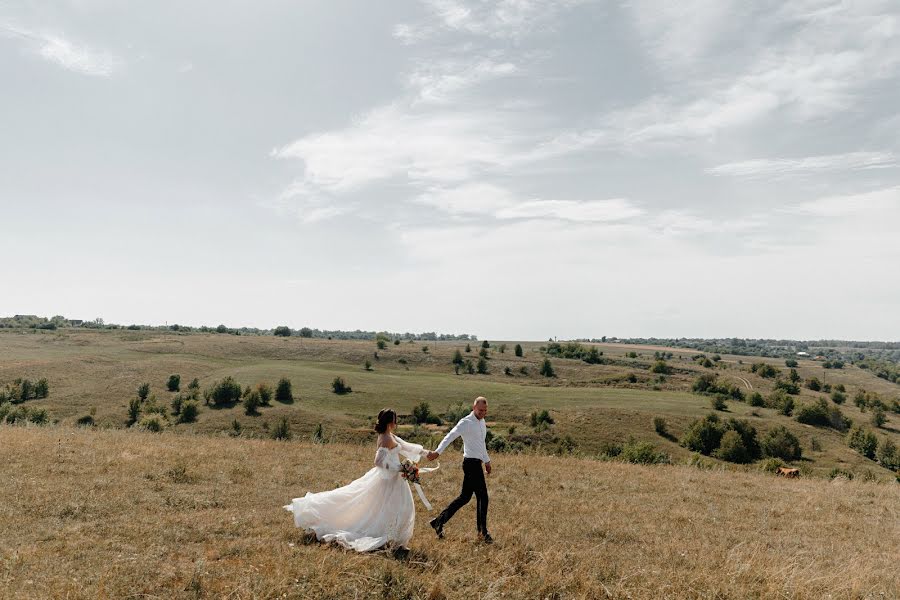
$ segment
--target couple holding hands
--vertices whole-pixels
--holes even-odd
[[[413,535],[415,512],[411,490],[405,479],[415,483],[418,472],[416,464],[424,457],[433,462],[458,436],[463,438],[464,451],[462,492],[430,524],[439,538],[443,538],[443,527],[461,507],[468,503],[474,493],[477,500],[476,523],[479,539],[487,544],[493,541],[486,527],[488,496],[484,472],[491,473],[491,464],[486,448],[486,429],[487,399],[478,396],[473,403],[472,411],[452,428],[433,452],[419,445],[406,442],[394,434],[397,424],[395,411],[386,408],[379,413],[375,431],[379,434],[373,467],[366,474],[347,485],[327,492],[308,493],[302,498],[297,498],[283,508],[293,513],[295,526],[314,532],[320,541],[335,542],[345,547],[362,552],[371,551],[390,544],[405,549]],[[423,502],[430,508],[423,496]]]

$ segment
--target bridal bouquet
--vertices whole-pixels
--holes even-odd
[[[432,508],[425,495],[420,483],[420,472],[430,472],[435,470],[439,467],[427,468],[421,468],[414,462],[407,460],[400,461],[400,475],[413,485],[420,499],[427,510],[431,510]]]
[[[400,464],[400,471],[401,477],[405,478],[409,483],[416,484],[420,484],[419,471],[418,465],[408,460],[403,460]]]

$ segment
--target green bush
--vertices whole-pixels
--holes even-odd
[[[744,393],[737,385],[719,382],[717,374],[712,373],[704,373],[696,378],[691,388],[694,392],[702,394],[716,394],[723,395],[735,400],[744,401],[745,397]]]
[[[709,398],[711,407],[715,410],[721,411],[725,411],[727,408],[727,398],[722,395],[718,394]]]
[[[477,374],[489,374],[488,365],[486,360],[482,357],[483,358],[479,358],[477,365]]]
[[[457,365],[460,366],[464,364],[464,360],[461,352],[457,349],[454,354],[451,364]]]
[[[779,369],[771,365],[765,363],[759,362],[761,363],[754,363],[751,367],[751,371],[765,378],[773,378],[777,377],[780,373]]]
[[[796,410],[795,419],[799,422],[815,426],[828,427],[841,431],[845,431],[850,425],[849,419],[845,418],[840,410],[837,406],[829,405],[827,401],[820,398],[815,403],[802,405]]]
[[[290,380],[286,378],[281,378],[276,386],[275,395],[275,400],[279,402],[288,404],[293,402],[294,398],[292,392],[292,385]]]
[[[767,456],[781,459],[787,461],[792,461],[799,460],[802,456],[802,449],[796,436],[783,426],[779,426],[769,431],[763,439],[761,445],[762,452]]]
[[[873,408],[871,420],[872,425],[878,428],[882,427],[886,421],[886,417],[885,412],[880,406]]]
[[[180,423],[191,423],[196,421],[199,411],[197,402],[193,401],[187,401],[182,406],[178,421]]]
[[[800,392],[800,387],[796,383],[786,380],[782,379],[778,379],[775,383],[775,389],[783,391],[788,394],[793,395],[798,395]]]
[[[144,418],[140,422],[140,428],[146,431],[157,433],[161,432],[163,428],[161,420],[157,415],[153,415]]]
[[[172,398],[171,405],[172,415],[176,416],[180,415],[182,410],[184,401],[185,399],[181,393]]]
[[[877,436],[874,433],[859,426],[855,426],[851,430],[847,438],[848,446],[867,458],[871,459],[875,458],[878,442]]]
[[[831,400],[836,404],[843,404],[846,400],[846,396],[843,392],[835,390],[831,395]]]
[[[742,464],[752,461],[740,435],[736,431],[730,430],[724,433],[721,439],[720,445],[713,454],[716,458],[730,462]]]
[[[795,404],[793,398],[788,395],[782,390],[776,389],[766,400],[766,407],[774,409],[780,414],[787,416],[792,414]]]
[[[603,360],[602,358],[603,352],[598,351],[598,350],[595,346],[591,346],[588,351],[587,356],[583,357],[583,361],[589,364],[601,364]]]
[[[467,416],[472,411],[464,403],[460,402],[456,404],[448,407],[444,414],[444,419],[449,422],[454,423]]]
[[[529,373],[528,367],[523,365],[519,369],[519,373],[528,377]]]
[[[650,371],[654,373],[663,374],[670,374],[671,370],[664,360],[658,360],[650,367]]]
[[[387,345],[386,341],[383,339],[377,339],[376,342],[377,347],[380,351],[386,349]]]
[[[486,349],[482,348],[483,349],[480,349],[478,354],[480,358],[484,359],[488,359],[489,357],[488,351]]]
[[[821,391],[822,387],[821,383],[818,378],[814,377],[806,381],[806,387],[812,391]]]
[[[711,413],[704,418],[695,420],[688,428],[681,441],[681,445],[688,449],[708,456],[719,447],[724,432],[724,428],[717,415]]]
[[[662,417],[657,416],[652,418],[652,422],[654,429],[659,435],[666,437],[669,435],[667,428],[667,424],[666,420]]]
[[[470,353],[471,351],[471,345],[467,343],[465,347],[465,351],[466,353]]]
[[[549,359],[545,358],[543,362],[540,370],[540,374],[545,377],[551,378],[556,376],[555,372],[551,363]]]
[[[150,391],[150,387],[149,383],[142,383],[138,388],[137,392],[138,396],[141,401],[145,401],[149,395]]]
[[[293,334],[289,326],[279,326],[274,329],[273,335],[277,336],[284,337],[289,337]]]
[[[249,416],[257,415],[259,414],[258,409],[261,403],[260,397],[258,391],[252,390],[244,399],[244,406],[245,414]]]
[[[34,384],[34,388],[33,392],[36,399],[43,399],[49,397],[49,386],[47,378],[41,378]]]
[[[430,405],[426,402],[422,402],[413,408],[413,415],[416,424],[431,424],[440,425],[442,422],[438,415],[431,412]]]
[[[240,400],[242,395],[242,391],[241,387],[231,376],[227,376],[220,382],[216,381],[212,385],[205,393],[206,403],[218,406],[234,403]]]
[[[760,463],[759,467],[762,471],[773,474],[777,472],[778,469],[785,466],[785,463],[781,459],[770,457]]]
[[[548,410],[545,409],[539,412],[532,412],[530,415],[530,423],[532,427],[537,427],[543,423],[546,423],[547,425],[551,425],[555,423]]]
[[[879,444],[876,453],[877,461],[884,467],[890,470],[895,470],[900,469],[900,451],[895,443],[890,438],[884,438]]]
[[[662,452],[657,451],[656,447],[651,442],[643,441],[637,441],[632,438],[627,441],[622,447],[618,458],[625,462],[636,464],[666,464],[670,463],[670,459],[668,455]]]
[[[507,349],[507,345],[504,343],[505,344],[501,344],[498,349],[501,354],[505,353],[506,349]]]
[[[836,467],[831,469],[829,473],[829,479],[834,479],[840,477],[845,478],[848,480],[853,480],[854,476],[853,472]]]
[[[466,373],[471,374],[475,374],[475,369],[474,364],[471,360],[467,359],[465,362],[465,367]]]
[[[166,385],[169,392],[178,392],[180,389],[180,379],[181,381],[180,375],[176,374],[172,374],[169,378]]]
[[[338,376],[333,379],[332,386],[333,392],[340,395],[352,392],[352,388],[348,385],[346,383],[343,378]]]
[[[256,390],[259,394],[260,404],[263,406],[270,406],[273,395],[273,391],[271,387],[267,384],[263,382],[257,384]]]
[[[796,360],[792,359],[787,359],[785,362],[785,366],[791,368],[795,368],[798,366],[798,362]]]
[[[141,408],[141,402],[140,398],[133,398],[129,401],[128,410],[128,418],[126,422],[126,426],[130,427],[135,424],[138,420],[140,416]]]
[[[199,390],[200,386],[199,379],[197,378],[193,378],[195,379],[192,379],[188,386],[188,390]]]
[[[514,353],[516,357],[523,357],[523,349],[521,345],[520,344],[516,344],[514,349]]]
[[[78,426],[87,427],[91,427],[95,425],[95,421],[93,416],[89,415],[85,415],[76,420],[76,425]]]
[[[758,392],[754,392],[750,397],[748,402],[751,406],[758,407],[765,407],[765,401],[762,395]]]
[[[481,345],[482,350],[483,349],[487,349],[490,348],[490,343],[486,340],[484,340]]]
[[[286,441],[291,439],[292,437],[289,424],[286,417],[282,417],[271,432],[272,439]]]

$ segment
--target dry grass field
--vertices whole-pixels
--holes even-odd
[[[313,542],[296,529],[281,506],[293,497],[346,484],[371,466],[372,448],[354,445],[283,442],[166,432],[155,434],[134,431],[0,426],[3,472],[0,482],[0,598],[589,598],[776,598],[780,599],[897,598],[900,594],[900,486],[869,482],[815,479],[785,480],[758,473],[742,473],[677,466],[646,467],[565,457],[506,455],[495,457],[495,472],[488,480],[491,496],[489,526],[498,542],[490,546],[475,543],[473,506],[466,506],[448,526],[446,540],[437,540],[418,501],[416,530],[408,557],[381,552],[361,555]],[[439,507],[456,494],[462,476],[451,454],[425,483],[429,497]]]
[[[488,375],[455,375],[451,361],[455,350],[476,361],[480,342],[471,342],[472,353],[464,353],[466,342],[406,342],[378,350],[374,342],[147,331],[106,331],[67,329],[50,332],[27,330],[0,330],[0,385],[18,377],[49,378],[51,393],[47,399],[27,401],[27,406],[46,409],[51,419],[67,425],[92,412],[99,427],[124,428],[128,405],[140,383],[147,382],[160,404],[167,406],[173,396],[164,387],[169,374],[180,373],[183,387],[196,376],[203,389],[229,375],[245,386],[286,377],[292,379],[296,402],[263,407],[258,416],[246,416],[240,405],[221,409],[201,406],[197,423],[169,425],[170,430],[210,434],[229,430],[236,419],[246,435],[264,436],[282,417],[287,419],[296,438],[310,439],[320,423],[328,440],[367,443],[373,415],[386,405],[408,415],[419,402],[427,402],[436,413],[482,394],[491,400],[489,423],[494,434],[505,436],[511,427],[520,434],[530,432],[529,413],[548,408],[556,422],[550,434],[573,439],[576,454],[586,457],[597,456],[605,444],[634,438],[651,442],[677,462],[689,461],[692,455],[676,441],[693,420],[710,412],[709,398],[690,393],[691,384],[701,372],[715,372],[723,380],[769,395],[774,382],[750,372],[749,364],[763,360],[786,371],[783,360],[724,356],[715,369],[706,369],[690,359],[696,351],[610,344],[597,345],[610,364],[591,365],[579,360],[552,359],[557,378],[540,377],[541,342],[523,342],[524,357],[513,356],[514,342],[507,342],[506,352],[499,353],[500,341],[492,341]],[[891,481],[896,476],[847,447],[844,434],[830,429],[804,425],[771,409],[750,407],[747,403],[731,402],[723,416],[746,419],[762,434],[779,424],[788,427],[801,441],[805,457],[798,465],[806,475],[826,476],[834,468]],[[833,384],[844,383],[850,399],[858,388],[878,392],[886,401],[900,396],[900,387],[855,367],[827,371],[816,361],[802,360],[798,370],[803,379],[815,377]],[[649,371],[655,351],[673,352],[668,362],[673,371],[664,381]],[[877,431],[879,438],[893,437],[900,444],[900,415],[889,413],[885,427]],[[343,376],[354,392],[341,397],[332,393],[330,385],[335,376]],[[666,439],[655,432],[650,421],[657,416],[665,418],[675,439]],[[848,401],[841,410],[856,422],[867,423],[870,417]],[[797,400],[803,403],[828,396],[804,388]],[[373,363],[371,372],[364,369],[366,359]]]

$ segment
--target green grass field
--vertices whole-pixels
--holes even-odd
[[[19,377],[49,379],[51,392],[47,399],[27,401],[28,406],[46,408],[51,418],[67,425],[92,412],[99,427],[124,428],[127,406],[141,383],[148,382],[158,402],[167,406],[173,396],[164,386],[170,374],[180,374],[183,387],[196,376],[203,388],[230,374],[243,386],[289,378],[293,383],[295,402],[263,407],[259,416],[246,416],[241,406],[217,409],[202,405],[197,423],[170,425],[174,432],[212,434],[229,430],[236,419],[246,435],[262,436],[284,416],[295,437],[309,439],[320,423],[328,440],[364,442],[371,439],[370,428],[373,416],[386,405],[407,416],[418,403],[426,402],[439,413],[482,394],[490,400],[489,424],[497,436],[530,432],[529,413],[548,408],[556,422],[547,434],[557,438],[571,437],[577,455],[596,456],[605,443],[626,441],[629,437],[652,442],[678,462],[690,459],[691,453],[653,431],[652,417],[663,416],[677,439],[693,419],[710,413],[709,398],[689,392],[698,374],[712,371],[691,360],[694,351],[611,344],[597,345],[611,364],[591,365],[579,360],[552,359],[557,378],[540,377],[541,342],[524,342],[524,357],[513,356],[514,342],[508,342],[505,354],[496,350],[501,342],[492,342],[488,375],[455,375],[451,359],[467,342],[406,342],[379,350],[373,342],[166,332],[67,330],[50,331],[6,330],[0,332],[0,385]],[[841,432],[808,426],[768,409],[730,401],[726,415],[746,419],[763,434],[776,425],[786,425],[800,438],[805,454],[800,466],[805,472],[824,475],[836,467],[857,473],[867,471],[884,480],[894,475],[848,448]],[[803,380],[814,376],[834,385],[844,383],[850,399],[857,388],[877,392],[887,400],[900,396],[900,387],[853,367],[826,371],[815,361],[801,361],[798,370]],[[773,383],[750,372],[749,365],[761,359],[725,355],[714,371],[723,379],[767,395]],[[648,370],[658,349],[674,353],[668,364],[674,371],[662,381]],[[900,416],[889,412],[887,424],[876,432],[880,438],[892,437],[900,443]],[[870,418],[850,402],[841,406],[845,416],[866,424]],[[337,396],[329,385],[336,376],[343,376],[354,392]],[[826,395],[803,389],[798,401],[809,401]],[[481,342],[471,342],[472,352],[462,354],[476,362]],[[444,428],[424,429],[436,440]],[[764,360],[785,370],[783,360]],[[373,363],[371,372],[364,369],[366,359]],[[812,451],[814,437],[821,450]]]

